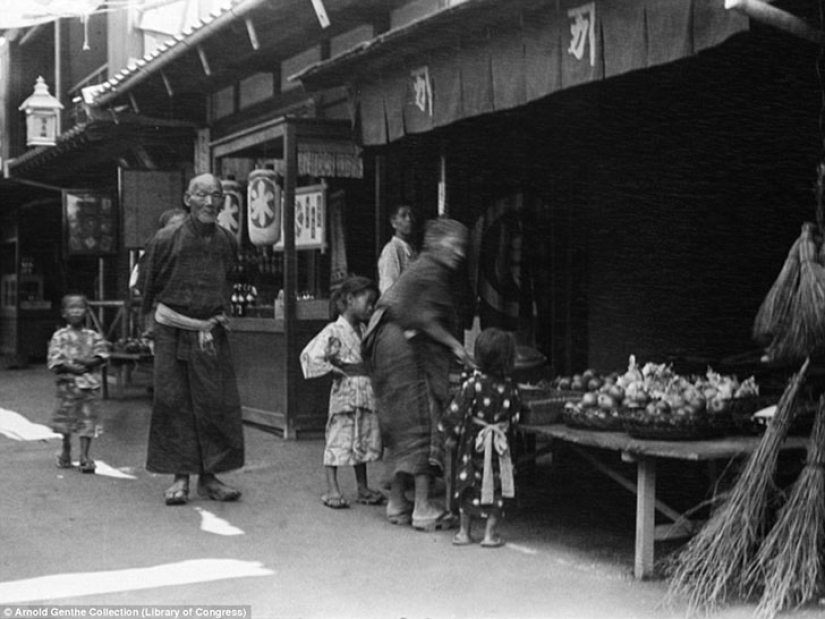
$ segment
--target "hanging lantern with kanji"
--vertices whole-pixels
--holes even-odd
[[[50,94],[48,86],[42,77],[38,77],[33,92],[19,107],[19,111],[26,111],[27,146],[54,146],[56,142],[59,112],[63,107],[59,100]]]
[[[224,197],[222,206],[217,218],[218,224],[231,232],[240,242],[241,238],[243,205],[243,192],[240,184],[231,177],[226,180],[221,180],[221,184]]]
[[[255,245],[272,245],[278,242],[281,236],[281,220],[282,206],[281,189],[277,182],[277,175],[274,170],[266,169],[258,169],[249,173],[247,195],[247,225],[250,241]]]

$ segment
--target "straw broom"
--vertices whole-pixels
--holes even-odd
[[[713,610],[735,594],[741,596],[748,592],[747,572],[754,559],[759,544],[763,538],[769,504],[774,487],[773,480],[778,454],[792,421],[797,396],[809,365],[807,358],[785,390],[777,406],[777,411],[755,451],[751,455],[744,469],[730,493],[705,525],[671,564],[671,576],[667,598],[672,601],[679,597],[686,597],[689,611]]]
[[[768,349],[768,353],[774,361],[796,362],[806,357],[819,347],[825,340],[825,327],[822,316],[822,309],[825,305],[825,267],[817,263],[817,249],[813,237],[813,224],[805,224],[798,242],[799,262],[799,274],[797,288],[790,301],[790,308],[784,320],[779,324],[773,341]]]
[[[794,242],[779,274],[759,308],[753,325],[752,332],[753,339],[758,342],[768,342],[774,338],[789,315],[792,300],[798,287],[800,270],[799,251],[800,238],[797,238]]]
[[[822,314],[825,307],[825,268],[817,262],[817,249],[813,236],[813,225],[801,237],[799,249],[800,255],[800,281],[791,310],[791,317],[792,323],[800,323],[800,327],[794,330],[798,338],[796,349],[801,358],[807,357],[807,352],[811,352],[823,342]]]
[[[808,452],[805,467],[794,485],[788,500],[780,512],[778,520],[760,549],[753,569],[755,578],[764,579],[764,590],[756,612],[761,617],[772,619],[779,611],[792,607],[798,607],[814,598],[825,574],[825,471],[825,396],[821,396],[808,447]]]

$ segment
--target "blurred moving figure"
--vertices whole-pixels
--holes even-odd
[[[427,223],[423,252],[380,299],[365,337],[365,359],[370,365],[385,450],[385,468],[391,479],[390,497],[387,507],[387,517],[393,524],[410,524],[421,530],[447,528],[453,524],[451,516],[431,501],[430,493],[433,477],[442,475],[444,464],[444,440],[438,426],[450,399],[449,378],[450,364],[453,357],[466,365],[472,365],[469,355],[454,335],[460,328],[449,274],[466,258],[467,228],[456,220],[438,219]],[[406,482],[411,476],[415,483],[415,500],[411,505],[404,495]]]

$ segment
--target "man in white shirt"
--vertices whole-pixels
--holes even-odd
[[[379,258],[378,263],[379,290],[381,295],[394,284],[402,273],[417,256],[417,252],[411,244],[415,221],[415,217],[411,207],[407,205],[402,204],[395,207],[392,212],[390,221],[394,231],[394,235],[384,247]]]

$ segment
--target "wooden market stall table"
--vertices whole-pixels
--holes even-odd
[[[673,441],[638,439],[623,432],[604,432],[571,428],[563,424],[519,426],[519,431],[532,438],[548,439],[551,444],[526,454],[526,459],[533,459],[551,450],[558,441],[569,443],[574,450],[600,471],[636,495],[636,527],[634,561],[634,574],[636,578],[646,578],[653,574],[655,541],[693,533],[701,526],[656,498],[656,463],[661,458],[689,461],[729,461],[749,455],[756,449],[761,439],[757,436],[731,436],[714,439],[685,441]],[[583,449],[591,447],[619,453],[623,462],[636,463],[636,483],[630,480]],[[788,437],[781,450],[806,450],[807,437]],[[675,524],[655,525],[656,510],[670,519]]]
[[[104,399],[109,399],[108,377],[109,371],[115,375],[116,395],[119,399],[124,397],[124,387],[132,383],[132,373],[139,368],[145,368],[152,372],[154,357],[150,352],[141,353],[111,352],[106,363],[102,367],[102,376],[103,390],[102,395]]]
[[[331,380],[329,376],[306,380],[302,376],[299,361],[299,353],[306,344],[329,320],[329,300],[301,301],[297,307],[297,318],[290,333],[283,319],[265,318],[233,318],[229,335],[233,360],[242,407],[244,421],[280,433],[286,438],[297,438],[302,435],[322,436],[327,418]],[[291,355],[287,337],[296,340],[291,346],[300,351]]]

